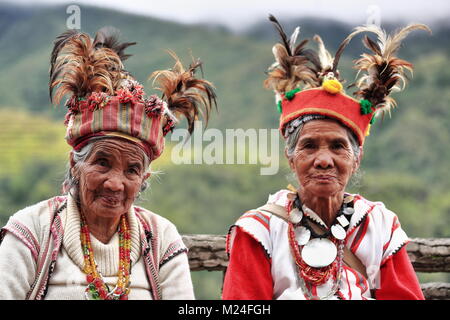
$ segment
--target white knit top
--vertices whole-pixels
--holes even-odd
[[[84,299],[84,291],[87,285],[86,279],[86,275],[81,271],[84,263],[80,237],[80,217],[77,206],[70,197],[68,204],[62,248],[59,254],[54,271],[50,279],[46,299],[56,299],[60,300],[71,299]],[[131,287],[129,299],[151,299],[150,288],[147,278],[144,263],[140,256],[141,248],[139,236],[139,228],[136,216],[129,212],[127,216],[129,222],[131,234],[131,248],[130,257],[132,262],[132,266],[130,279],[131,283]],[[112,289],[117,282],[117,278],[119,262],[119,236],[116,232],[108,244],[104,244],[90,234],[93,252],[98,269],[107,285]]]
[[[48,291],[45,299],[53,299],[64,300],[73,299],[77,300],[85,298],[84,292],[87,285],[86,276],[82,271],[83,265],[83,256],[80,237],[80,216],[74,200],[68,195],[67,208],[61,213],[61,217],[64,234],[61,247],[56,262],[54,270],[49,280]],[[25,299],[26,295],[35,279],[37,267],[35,258],[30,250],[16,235],[7,232],[0,246],[0,299]],[[163,299],[194,299],[194,296],[187,256],[184,252],[166,260],[159,270],[159,280]],[[129,299],[152,299],[151,291],[144,260],[141,254],[141,245],[140,236],[143,232],[143,227],[139,222],[132,207],[127,214],[131,232],[131,250],[130,254],[131,262],[130,290]],[[105,282],[112,289],[116,285],[119,262],[119,238],[117,232],[107,244],[102,243],[91,234],[91,242],[96,262]],[[42,238],[38,233],[41,229],[39,217],[43,215],[48,208],[45,201],[20,211],[10,218],[29,226],[36,239]],[[176,239],[180,237],[174,225],[165,218],[155,215],[158,225],[158,237],[160,241],[159,245],[162,253]]]

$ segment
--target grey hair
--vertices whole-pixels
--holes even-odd
[[[72,154],[73,168],[78,166],[85,162],[91,154],[93,148],[97,141],[108,138],[110,137],[94,137],[90,143],[85,146],[79,151],[71,150]],[[69,193],[73,190],[77,192],[78,188],[79,181],[72,175],[72,166],[69,160],[66,171],[63,183],[63,193]],[[150,160],[148,156],[143,151],[144,161],[144,167],[146,170],[144,174],[150,172]],[[141,186],[138,198],[142,192],[143,192],[149,187],[149,183],[146,181],[144,181]]]
[[[300,136],[304,124],[312,120],[329,119],[334,120],[328,117],[320,115],[308,115],[301,118],[298,118],[292,121],[287,125],[286,130],[285,138],[286,144],[285,148],[287,157],[290,158],[294,155],[297,145],[298,140]],[[355,159],[358,159],[360,156],[360,147],[357,139],[354,133],[345,127]],[[354,186],[359,185],[361,174],[359,168],[353,173],[351,180],[351,184]],[[293,179],[289,177],[291,183]]]

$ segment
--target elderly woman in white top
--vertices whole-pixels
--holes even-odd
[[[411,64],[394,56],[406,33],[416,28],[429,29],[422,25],[409,26],[386,40],[383,31],[373,26],[358,29],[343,41],[334,59],[326,50],[320,37],[313,38],[319,43],[319,53],[305,48],[306,40],[295,46],[298,29],[289,40],[276,19],[271,16],[284,42],[276,44],[273,49],[276,61],[269,70],[266,85],[276,92],[281,119],[280,130],[286,141],[286,157],[299,185],[297,190],[282,190],[269,197],[267,204],[242,215],[231,229],[227,241],[227,248],[230,258],[223,289],[223,299],[423,299],[423,295],[405,249],[408,239],[401,227],[396,215],[379,202],[371,202],[356,194],[350,194],[345,191],[350,178],[360,166],[364,141],[376,113],[388,110],[395,102],[388,96],[404,79],[404,68],[411,69]],[[364,43],[374,54],[365,54],[356,63],[362,77],[356,82],[359,101],[344,94],[337,69],[337,64],[342,51],[353,36],[362,31],[373,31],[380,37],[378,44],[366,36]]]
[[[164,136],[172,130],[179,114],[186,115],[191,131],[202,103],[208,112],[215,101],[215,95],[211,84],[205,80],[193,78],[198,62],[184,70],[179,60],[171,70],[156,71],[153,75],[159,82],[165,101],[155,96],[145,97],[142,86],[123,68],[122,61],[128,58],[123,49],[134,43],[118,43],[117,31],[112,28],[103,28],[91,39],[87,34],[69,30],[56,39],[51,59],[50,82],[50,96],[57,103],[67,94],[72,94],[66,104],[68,108],[66,140],[71,147],[69,170],[64,185],[64,194],[26,208],[13,215],[1,232],[0,259],[0,299],[194,299],[186,248],[174,225],[166,219],[134,204],[141,191],[146,189],[150,163],[162,153],[164,146]]]

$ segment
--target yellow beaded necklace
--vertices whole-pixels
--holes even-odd
[[[130,258],[131,244],[131,239],[129,226],[125,213],[121,217],[118,231],[119,235],[119,267],[117,284],[111,291],[106,283],[105,283],[101,274],[97,269],[97,265],[95,261],[91,243],[89,230],[84,215],[81,213],[81,242],[84,258],[84,263],[83,272],[85,273],[88,284],[85,291],[85,297],[89,300],[126,300],[130,291],[129,285],[130,269],[131,262]]]

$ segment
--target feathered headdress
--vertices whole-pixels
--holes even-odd
[[[194,78],[194,71],[202,64],[198,61],[185,70],[180,62],[172,52],[176,62],[174,69],[158,71],[154,74],[157,78],[163,95],[162,99],[154,95],[146,97],[142,86],[124,68],[122,61],[131,56],[124,51],[136,42],[119,42],[119,31],[111,27],[105,27],[98,31],[93,39],[87,34],[72,30],[67,31],[56,38],[50,61],[50,74],[49,91],[51,101],[58,105],[64,96],[71,95],[66,103],[68,110],[66,117],[67,132],[66,139],[71,146],[77,150],[87,144],[92,137],[103,136],[123,137],[140,145],[153,161],[160,155],[164,146],[164,136],[174,128],[178,116],[185,116],[188,121],[190,134],[193,129],[193,122],[202,113],[201,106],[206,110],[204,117],[208,121],[212,104],[216,105],[216,96],[212,84],[206,80]]]
[[[355,67],[358,71],[358,75],[355,85],[359,89],[354,96],[364,99],[370,103],[377,113],[383,113],[390,112],[397,104],[395,100],[389,95],[393,92],[397,92],[401,91],[405,88],[407,81],[406,70],[412,73],[413,65],[409,62],[401,59],[396,56],[397,52],[401,45],[402,41],[411,31],[420,29],[431,33],[431,30],[425,24],[412,24],[401,29],[393,35],[387,35],[385,31],[375,25],[370,25],[358,27],[346,38],[347,43],[356,35],[365,32],[369,32],[374,33],[377,37],[377,41],[373,41],[367,35],[363,39],[363,43],[365,47],[369,49],[372,53],[363,53],[360,59],[356,60]]]
[[[122,62],[116,52],[109,48],[100,46],[97,48],[96,43],[87,34],[69,31],[64,33],[58,37],[52,52],[50,75],[50,98],[58,104],[66,94],[71,93],[79,97],[84,97],[92,92],[105,92],[111,95],[113,94],[120,78],[120,72],[123,68]],[[54,87],[58,88],[54,97],[51,97]]]
[[[157,89],[163,93],[162,99],[166,100],[170,112],[176,115],[182,115],[188,120],[188,130],[190,134],[194,129],[194,121],[198,119],[199,115],[203,116],[207,124],[213,103],[217,108],[216,96],[213,85],[209,81],[202,79],[196,79],[195,74],[196,70],[202,66],[202,62],[199,60],[195,61],[185,70],[181,62],[174,52],[169,51],[169,54],[175,59],[175,64],[171,70],[161,70],[153,72],[150,77],[160,86]],[[205,112],[202,111],[201,106],[204,107]]]
[[[320,82],[318,74],[321,68],[319,57],[315,52],[309,49],[304,49],[309,40],[305,39],[296,45],[301,29],[297,27],[289,39],[278,20],[272,15],[268,17],[277,30],[281,38],[281,42],[274,45],[272,49],[275,59],[275,63],[268,69],[268,76],[264,83],[266,88],[274,90],[278,101],[285,93],[298,89],[302,84],[305,88],[312,87],[316,87]]]
[[[346,39],[339,47],[334,58],[326,48],[320,36],[315,35],[313,39],[318,45],[318,51],[305,48],[310,39],[304,39],[298,45],[296,43],[300,33],[300,27],[297,27],[289,38],[289,40],[281,25],[273,15],[269,15],[269,19],[274,25],[279,34],[282,41],[274,45],[272,50],[276,61],[269,69],[267,78],[265,81],[265,87],[272,89],[280,96],[292,90],[299,88],[305,89],[312,88],[316,88],[321,86],[325,77],[330,77],[330,72],[339,79],[339,72],[337,69],[338,62],[343,50],[351,39]]]
[[[296,45],[300,29],[297,27],[289,39],[277,19],[270,14],[269,20],[273,23],[281,38],[281,42],[274,45],[273,50],[276,62],[268,69],[268,76],[264,83],[265,87],[275,91],[278,109],[281,114],[280,123],[281,135],[286,136],[286,128],[292,120],[308,115],[312,115],[336,119],[349,128],[356,136],[362,146],[371,124],[374,120],[375,113],[388,111],[397,103],[388,95],[405,87],[406,79],[405,70],[412,71],[412,64],[395,56],[402,41],[411,30],[421,29],[430,31],[428,27],[422,24],[409,25],[390,37],[377,26],[365,26],[356,28],[339,46],[334,57],[330,54],[319,35],[315,35],[313,39],[317,44],[317,50],[307,49],[308,38]],[[363,40],[364,45],[374,53],[372,54],[364,53],[360,59],[355,62],[359,77],[355,84],[358,89],[355,93],[357,100],[345,94],[338,69],[339,60],[344,50],[354,36],[363,32],[372,32],[378,35],[378,42],[374,42],[366,36]]]

